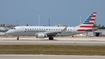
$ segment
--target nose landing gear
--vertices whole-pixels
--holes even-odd
[[[19,36],[17,36],[17,40],[19,40]]]
[[[49,40],[53,40],[55,39],[51,36],[50,35]]]

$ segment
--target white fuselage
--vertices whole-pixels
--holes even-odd
[[[14,28],[9,30],[9,31],[6,32],[7,34],[21,36],[21,35],[28,36],[35,36],[36,33],[40,33],[43,32],[41,33],[48,32],[55,32],[62,31],[65,27],[49,26],[16,26],[18,27],[14,27]],[[77,32],[78,27],[67,27],[67,29],[63,32],[57,35],[60,35],[65,36],[70,35],[74,35],[80,32]]]
[[[49,37],[49,40],[53,40],[53,36],[64,36],[73,35],[81,33],[90,32],[94,30],[93,28],[94,22],[95,24],[96,14],[98,12],[92,12],[88,18],[81,24],[75,27],[67,27],[69,26],[64,27],[50,26],[17,26],[7,31],[6,33],[12,35],[17,35],[17,37],[18,35],[17,40],[20,38],[18,37],[22,35],[23,36],[36,36],[38,38],[42,38]]]

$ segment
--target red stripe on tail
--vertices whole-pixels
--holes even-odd
[[[80,26],[80,28],[93,28],[93,26]]]
[[[90,22],[87,24],[94,24],[94,22]]]
[[[79,29],[76,31],[81,32],[91,32],[93,30],[89,30]]]

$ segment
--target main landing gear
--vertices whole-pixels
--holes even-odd
[[[49,40],[54,40],[53,36],[49,36]],[[19,40],[19,36],[17,36],[17,40]]]
[[[49,40],[53,40],[55,39],[51,36],[49,36]]]
[[[19,40],[19,36],[17,36],[17,40]]]

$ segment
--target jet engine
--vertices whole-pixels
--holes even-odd
[[[38,33],[37,35],[36,33],[36,38],[43,38],[47,37],[47,35],[43,33]]]

